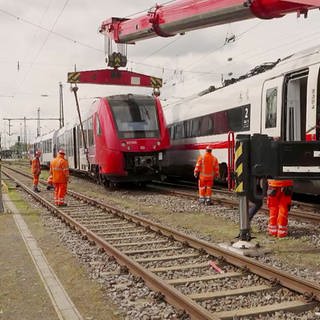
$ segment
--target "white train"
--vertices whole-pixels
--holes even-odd
[[[167,106],[164,110],[171,137],[171,147],[167,152],[163,166],[165,175],[192,178],[194,165],[199,153],[203,152],[206,145],[211,145],[220,163],[220,174],[223,179],[227,177],[228,157],[228,149],[230,145],[230,132],[245,134],[259,133],[280,138],[285,141],[320,140],[320,46],[283,58],[272,64],[264,64],[254,69],[248,74],[238,79],[231,80],[219,89],[211,88],[208,93],[184,100],[176,104]],[[320,194],[320,181],[306,181],[295,190],[302,193]]]

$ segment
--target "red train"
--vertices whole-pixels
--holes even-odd
[[[129,94],[125,95],[117,95],[100,98],[94,101],[87,116],[82,121],[83,131],[79,123],[59,129],[48,135],[38,137],[34,144],[34,149],[42,149],[42,163],[48,165],[49,161],[55,156],[58,149],[64,148],[69,162],[70,169],[75,171],[88,173],[96,180],[107,185],[112,185],[125,182],[143,183],[157,178],[160,172],[163,156],[170,143],[168,131],[159,99],[153,96]]]

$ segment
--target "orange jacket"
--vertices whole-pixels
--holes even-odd
[[[64,157],[63,155],[59,154],[58,153],[57,157],[52,160],[50,164],[50,175],[52,175],[52,182],[55,183],[66,183],[68,182],[69,174],[69,167],[68,162]]]
[[[31,171],[33,175],[39,176],[41,172],[41,169],[40,162],[39,158],[35,157],[32,161],[31,166]]]
[[[200,155],[197,161],[194,171],[195,174],[200,173],[200,180],[201,178],[208,179],[213,179],[219,175],[219,164],[217,158],[207,151],[203,156]]]
[[[293,181],[291,180],[280,180],[272,179],[268,179],[268,185],[271,187],[284,187],[293,186]]]

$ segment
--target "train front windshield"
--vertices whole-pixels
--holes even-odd
[[[156,105],[154,99],[147,97],[139,98],[141,97],[127,96],[108,100],[117,126],[118,134],[119,138],[125,139],[129,138],[155,138],[159,137],[159,129]]]

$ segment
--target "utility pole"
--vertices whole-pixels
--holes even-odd
[[[37,137],[41,136],[40,135],[40,108],[38,108],[37,111],[38,116],[37,121]]]
[[[27,121],[26,117],[23,118],[24,122],[24,137],[23,141],[26,147],[27,141],[27,130],[26,119]]]
[[[63,98],[63,87],[61,81],[59,84],[59,126],[61,129],[64,125],[64,115]]]
[[[11,123],[11,119],[2,119],[4,120],[8,120],[8,129],[9,127],[8,135],[11,136],[12,134],[11,135],[11,130],[12,124]]]

